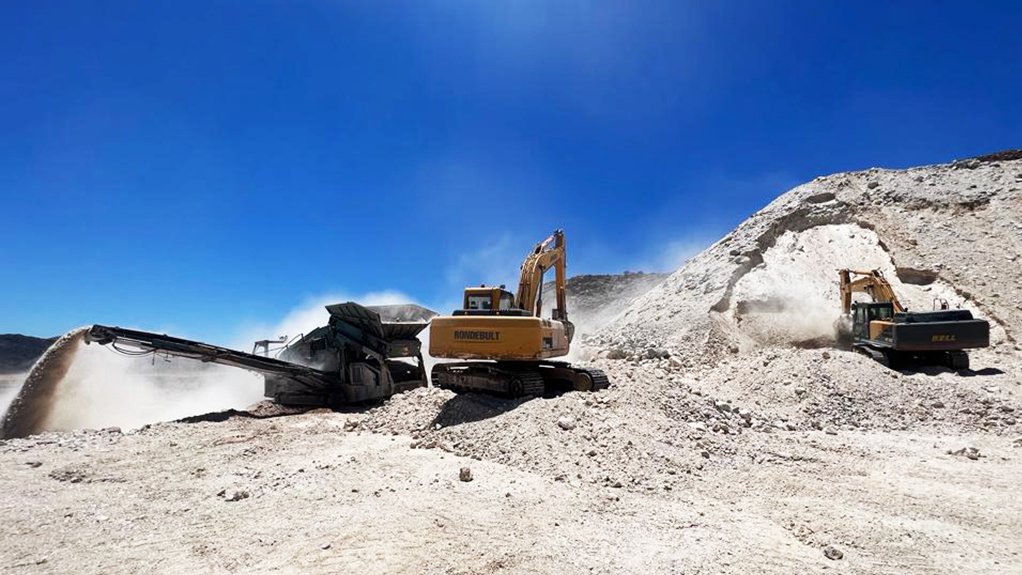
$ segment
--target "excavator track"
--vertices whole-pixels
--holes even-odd
[[[596,391],[609,388],[610,384],[608,376],[602,370],[593,368],[573,368],[578,372],[588,375],[592,383],[591,391]]]
[[[512,380],[512,387],[509,393],[515,397],[532,395],[535,396],[542,396],[546,390],[546,386],[542,376],[537,372],[533,371],[521,372],[517,377]]]
[[[486,362],[439,363],[432,369],[432,382],[435,387],[461,392],[469,391],[491,393],[513,397],[519,397],[532,395],[541,396],[546,392],[546,386],[543,377],[534,365],[516,365],[508,366],[503,364]]]
[[[492,393],[514,397],[550,395],[565,391],[596,391],[609,388],[609,379],[603,371],[598,369],[574,367],[560,362],[523,363],[515,362],[460,362],[435,365],[432,372],[433,386],[458,392],[466,391]]]

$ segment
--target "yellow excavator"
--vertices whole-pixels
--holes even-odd
[[[838,269],[842,309],[842,317],[839,321],[837,340],[850,345],[852,349],[868,356],[886,366],[894,368],[909,363],[928,365],[945,365],[955,370],[969,369],[969,357],[965,349],[989,347],[989,321],[974,318],[969,310],[951,309],[945,300],[935,300],[934,310],[929,312],[910,312],[902,305],[889,282],[879,270],[865,271]],[[871,297],[872,302],[853,302],[853,293],[865,293]]]
[[[434,386],[458,391],[481,391],[511,396],[540,395],[570,390],[591,391],[607,388],[610,382],[601,370],[573,366],[566,362],[552,360],[568,354],[575,328],[568,318],[566,300],[566,245],[563,230],[556,230],[552,235],[536,245],[523,261],[517,293],[513,294],[502,286],[465,287],[462,308],[447,316],[433,317],[429,332],[429,352],[432,357],[467,361],[435,364],[431,375]],[[543,276],[552,267],[555,271],[555,307],[548,318],[543,317]]]

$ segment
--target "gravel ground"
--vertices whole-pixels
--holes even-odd
[[[989,433],[942,434],[930,431],[748,432],[733,436],[693,430],[674,437],[652,437],[636,447],[674,455],[680,466],[674,471],[652,453],[622,452],[613,440],[597,450],[606,474],[626,479],[622,483],[560,479],[562,469],[520,456],[501,464],[476,445],[427,447],[414,437],[361,431],[379,414],[314,412],[275,419],[231,418],[220,423],[159,424],[125,436],[116,430],[42,435],[0,443],[0,462],[7,471],[0,479],[1,566],[11,573],[293,572],[434,573],[789,573],[797,572],[898,573],[1017,573],[1022,567],[1018,534],[1022,512],[1015,479],[1022,470],[1022,440]],[[586,399],[573,394],[552,400],[532,399],[488,419],[450,426],[495,425],[521,411],[554,411],[533,406],[584,404]],[[549,443],[569,450],[586,441],[586,417],[580,410],[575,428],[563,429],[556,418],[546,422]],[[417,394],[422,403],[445,407],[434,392]],[[952,453],[966,447],[977,448],[977,459]],[[635,424],[613,437],[644,434]],[[466,466],[473,480],[459,480]],[[396,403],[419,403],[414,397]]]

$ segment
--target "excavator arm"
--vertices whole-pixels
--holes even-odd
[[[852,294],[857,292],[869,294],[874,302],[891,303],[895,313],[908,311],[902,306],[890,284],[880,270],[863,271],[847,269],[838,270],[840,280],[839,283],[843,314],[851,313]]]
[[[555,283],[557,308],[554,310],[553,319],[567,322],[566,287],[566,248],[563,230],[556,230],[552,235],[536,245],[523,262],[521,266],[521,273],[516,298],[519,307],[535,316],[540,316],[542,312],[542,303],[539,297],[544,275],[552,266],[555,270]]]

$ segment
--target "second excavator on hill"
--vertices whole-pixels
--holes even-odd
[[[853,349],[870,357],[886,366],[894,368],[906,363],[916,363],[926,365],[944,365],[956,370],[969,369],[969,358],[966,349],[989,347],[989,321],[975,318],[969,310],[951,308],[944,300],[935,300],[934,310],[927,312],[910,312],[902,305],[889,282],[879,270],[863,271],[843,269],[838,271],[843,315],[838,328],[838,339],[850,344]],[[872,302],[852,302],[853,293],[865,293],[871,297]]]
[[[609,387],[609,381],[601,370],[574,366],[566,362],[551,359],[568,355],[575,328],[568,319],[566,299],[566,245],[563,230],[558,230],[536,245],[523,261],[517,293],[513,294],[502,285],[465,288],[462,309],[455,310],[452,315],[433,318],[430,325],[429,354],[436,358],[470,360],[451,363],[437,363],[432,370],[432,381],[435,386],[460,391],[470,390],[497,393],[510,396],[537,395],[570,390],[593,391]],[[555,271],[555,290],[556,308],[552,309],[550,318],[543,318],[543,275],[552,267]]]

